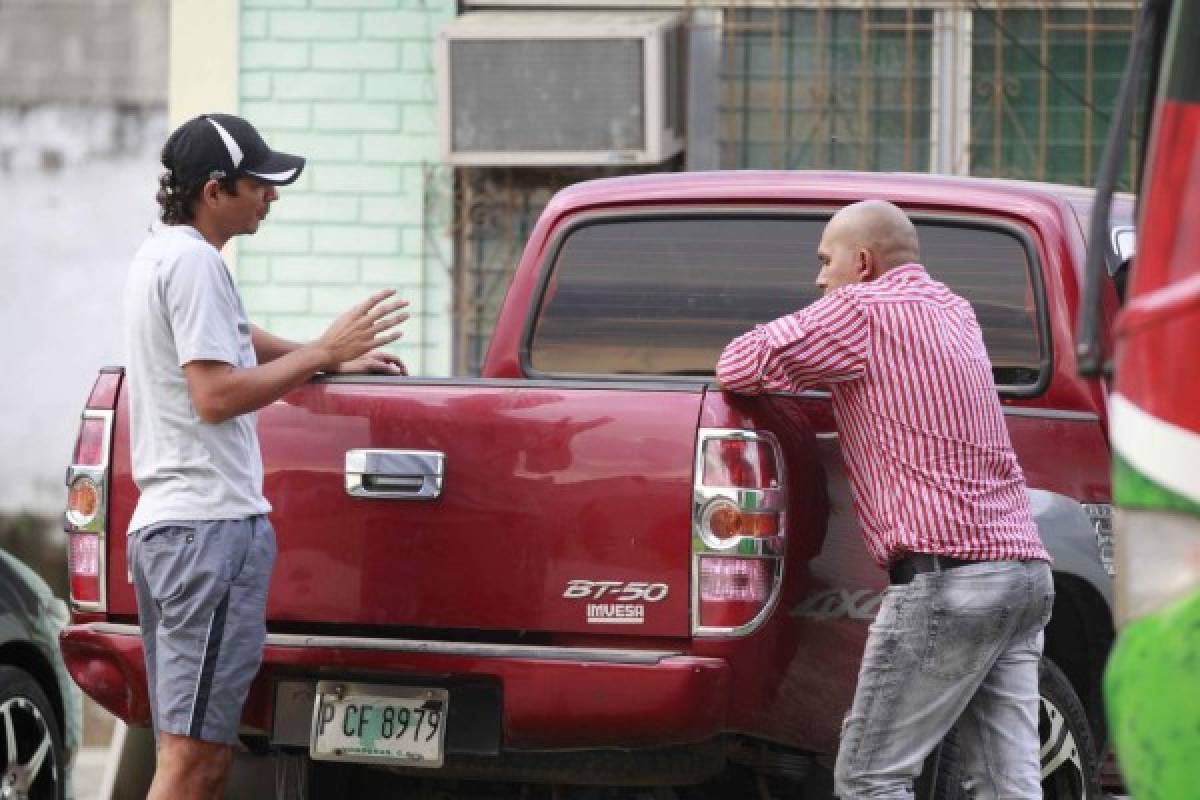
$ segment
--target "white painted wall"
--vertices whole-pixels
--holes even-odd
[[[1,0],[0,5],[0,103],[29,106],[47,103],[72,103],[99,106],[123,105],[144,106],[162,103],[166,90],[166,32],[170,7],[164,0]]]
[[[120,299],[127,264],[156,215],[155,193],[159,169],[156,150],[164,139],[165,113],[146,118],[138,135],[127,140],[135,146],[88,148],[58,125],[55,134],[64,139],[60,170],[46,171],[32,158],[14,158],[0,176],[0,511],[61,512],[65,498],[64,471],[71,454],[80,412],[100,366],[123,362]],[[79,123],[80,137],[95,136],[95,126],[108,131],[112,122],[100,112],[90,123]],[[8,125],[9,142],[31,147],[28,136],[18,137]],[[55,126],[42,120],[35,127],[39,131]]]

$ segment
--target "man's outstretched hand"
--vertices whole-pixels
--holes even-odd
[[[383,351],[373,351],[356,359],[340,364],[332,371],[338,373],[364,373],[398,375],[409,375],[406,366],[399,358]]]
[[[381,290],[338,317],[314,344],[323,354],[323,368],[327,370],[339,370],[342,366],[373,355],[381,348],[399,339],[402,335],[399,327],[410,315],[399,311],[408,305],[408,301],[391,299],[395,294],[395,290]],[[379,359],[371,359],[373,364]]]

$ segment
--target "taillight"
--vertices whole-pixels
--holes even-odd
[[[97,416],[91,417],[85,415],[81,422],[72,462],[72,464],[87,466],[102,466],[107,432],[106,419]]]
[[[698,635],[741,635],[754,631],[774,606],[782,580],[786,538],[784,465],[778,441],[768,432],[733,429],[707,429],[700,429],[697,445],[693,509],[693,632]]]
[[[775,579],[773,563],[766,559],[717,556],[699,556],[699,588],[700,604],[699,623],[702,628],[737,629],[754,620],[770,600]]]
[[[764,489],[778,487],[778,478],[772,445],[765,440],[726,439],[710,439],[704,442],[702,483],[707,486]]]
[[[123,375],[123,369],[110,367],[102,371],[95,382],[86,406],[88,409],[111,410],[115,408],[116,404],[117,394]]]
[[[87,533],[73,533],[68,537],[69,541],[68,564],[69,562],[71,600],[78,607],[95,609],[101,598],[101,580],[99,567],[101,560],[99,549],[102,541],[98,535]]]
[[[717,498],[708,502],[703,509],[700,528],[704,535],[711,539],[715,548],[722,549],[740,537],[762,538],[776,536],[779,532],[779,521],[780,515],[776,512],[753,512],[742,510],[735,501],[727,498]]]
[[[106,611],[105,542],[107,531],[108,485],[111,441],[115,403],[121,377],[121,372],[102,372],[93,388],[83,415],[66,480],[68,492],[64,523],[68,538],[68,560],[70,597],[73,608],[86,611]]]

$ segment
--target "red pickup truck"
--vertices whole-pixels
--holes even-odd
[[[826,393],[738,398],[715,388],[715,356],[734,335],[814,300],[815,250],[823,224],[836,207],[879,196],[906,208],[917,225],[929,271],[974,303],[994,365],[996,384],[1046,544],[1054,555],[1057,596],[1042,671],[1043,770],[1047,797],[1093,797],[1105,735],[1099,679],[1112,640],[1109,464],[1104,387],[1077,378],[1073,343],[1091,191],[1060,186],[922,175],[739,172],[649,175],[587,182],[561,191],[543,212],[514,275],[480,378],[337,376],[314,380],[260,413],[259,428],[280,550],[268,603],[269,633],[263,665],[245,710],[243,738],[261,752],[304,752],[321,769],[368,781],[459,778],[562,784],[713,786],[740,776],[825,786],[843,715],[851,701],[866,631],[887,582],[860,540]],[[137,495],[131,478],[127,397],[120,368],[103,369],[85,409],[67,485],[73,622],[61,639],[66,662],[82,689],[131,725],[150,723],[133,588],[127,578],[124,535]],[[1129,198],[1118,198],[1113,235],[1132,225]],[[1105,286],[1105,314],[1116,314],[1119,289]]]

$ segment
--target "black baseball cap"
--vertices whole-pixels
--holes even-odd
[[[240,175],[251,176],[267,183],[279,186],[291,184],[300,176],[306,162],[303,157],[271,150],[251,123],[234,115],[213,113],[198,116],[179,126],[169,137],[163,148],[161,160],[163,165],[184,180],[206,178],[217,172],[224,173],[215,177]]]

